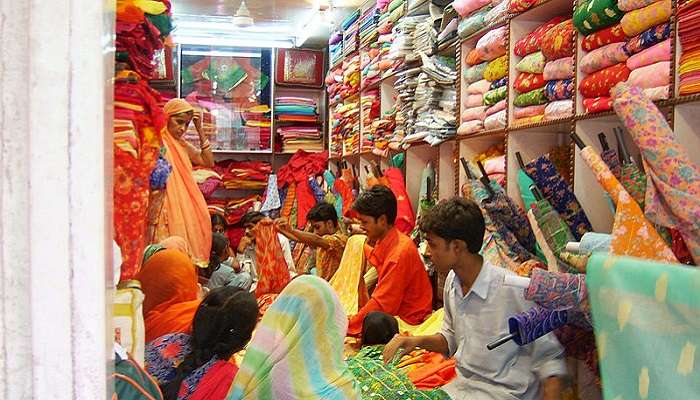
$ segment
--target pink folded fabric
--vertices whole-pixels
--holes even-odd
[[[506,46],[509,33],[507,26],[504,26],[490,31],[480,38],[477,43],[475,48],[479,56],[482,60],[489,61],[493,60],[506,54],[507,52],[507,46]]]
[[[484,130],[483,121],[479,120],[475,120],[473,121],[465,122],[461,124],[457,131],[457,135],[467,135],[475,133]]]
[[[486,110],[486,115],[487,117],[503,110],[507,107],[507,103],[505,99],[500,101]]]
[[[492,130],[501,129],[506,127],[506,111],[502,110],[484,119],[484,130]]]
[[[472,95],[468,95],[465,100],[464,104],[465,108],[469,108],[478,107],[483,105],[483,95],[478,94],[474,94]]]
[[[669,98],[669,92],[670,86],[665,86],[661,87],[649,88],[643,90],[644,95],[650,99],[651,101],[664,100]]]
[[[670,84],[670,61],[657,62],[657,63],[633,70],[630,74],[627,83],[631,86],[637,86],[643,89],[667,86]]]
[[[573,100],[558,100],[550,103],[546,105],[544,113],[544,120],[550,120],[569,117],[573,114]]]
[[[662,61],[671,61],[671,43],[670,38],[666,40],[640,52],[634,55],[627,60],[627,65],[630,70],[634,70],[649,65]]]
[[[517,119],[532,117],[540,115],[543,115],[545,111],[546,105],[532,105],[534,106],[520,107],[514,107],[514,118]]]
[[[560,59],[547,62],[545,65],[543,73],[543,77],[545,81],[553,80],[557,80],[572,79],[575,73],[573,57],[566,57]]]
[[[454,9],[461,17],[465,17],[477,10],[489,4],[491,4],[491,0],[455,0],[452,4]]]
[[[490,90],[491,82],[488,81],[484,79],[481,80],[471,84],[467,87],[467,93],[471,95],[474,94],[478,94],[482,95]]]
[[[467,122],[475,120],[483,121],[486,115],[487,106],[481,106],[477,107],[464,109],[461,114],[461,118],[462,122]]]
[[[618,0],[617,6],[619,10],[627,12],[645,7],[657,1],[658,0]]]
[[[589,74],[628,60],[628,56],[624,50],[625,43],[612,43],[596,49],[589,52],[582,57],[579,62],[579,68],[584,74]]]

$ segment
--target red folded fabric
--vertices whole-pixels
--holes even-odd
[[[612,98],[608,97],[600,97],[596,98],[583,98],[583,105],[586,113],[592,113],[608,111],[612,110]]]

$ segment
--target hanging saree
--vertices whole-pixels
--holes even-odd
[[[388,183],[388,185],[396,197],[397,203],[397,215],[395,223],[396,228],[401,232],[408,235],[414,228],[416,218],[406,189],[402,172],[397,168],[392,168],[385,169],[384,176]]]
[[[341,304],[347,315],[355,315],[368,299],[368,296],[363,277],[365,268],[364,247],[366,236],[362,235],[354,235],[348,238],[338,269],[331,279],[330,284],[338,296]]]
[[[287,263],[284,257],[283,251],[277,235],[278,233],[273,221],[269,220],[262,220],[253,228],[253,232],[256,244],[255,248],[255,252],[258,280],[255,293],[258,298],[266,294],[280,293],[290,281],[290,277]]]

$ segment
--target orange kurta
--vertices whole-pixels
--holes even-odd
[[[432,288],[426,270],[415,245],[409,237],[399,232],[396,228],[392,228],[375,246],[370,252],[368,261],[377,268],[378,282],[370,300],[355,316],[351,317],[347,334],[355,336],[361,334],[364,317],[371,311],[380,311],[399,317],[404,321],[412,325],[417,325],[423,322],[432,312]]]

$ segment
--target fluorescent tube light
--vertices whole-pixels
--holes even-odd
[[[180,44],[215,46],[243,47],[250,48],[291,48],[295,46],[291,38],[287,39],[262,39],[244,38],[222,37],[191,36],[179,35],[174,35],[174,42]]]
[[[252,58],[261,58],[261,53],[243,52],[222,51],[218,50],[183,50],[181,55],[190,56],[201,56],[224,57],[229,57]]]

